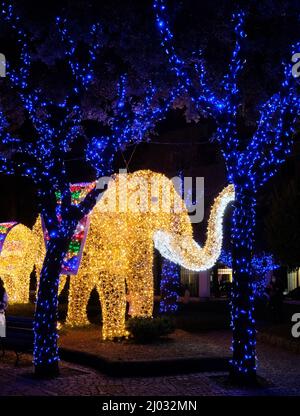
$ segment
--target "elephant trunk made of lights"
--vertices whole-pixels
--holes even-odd
[[[211,211],[208,223],[207,240],[202,249],[194,240],[192,227],[185,204],[175,190],[173,183],[164,175],[147,170],[143,170],[130,174],[115,175],[101,199],[90,214],[90,226],[77,276],[71,276],[68,314],[66,324],[76,326],[87,324],[86,308],[92,288],[96,288],[99,294],[101,304],[103,324],[102,335],[104,339],[108,339],[122,336],[126,333],[125,328],[126,296],[129,300],[131,316],[152,316],[154,302],[152,270],[154,247],[165,257],[187,269],[198,271],[210,269],[218,258],[221,252],[223,231],[222,229],[224,212],[229,203],[234,200],[234,185],[228,185],[216,198]],[[33,231],[38,241],[42,241],[42,233],[39,219]],[[43,244],[39,244],[40,259],[44,259]],[[61,288],[66,280],[62,279]],[[40,270],[42,262],[36,268]]]

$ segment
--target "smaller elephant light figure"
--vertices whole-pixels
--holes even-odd
[[[35,239],[30,229],[23,225],[15,222],[8,223],[0,223],[0,275],[4,280],[10,303],[29,303],[29,289],[30,275],[33,270],[36,258],[37,241]]]
[[[211,268],[220,255],[223,233],[222,229],[224,212],[229,203],[234,200],[234,186],[229,184],[217,197],[212,208],[208,224],[207,241],[202,249],[194,240],[192,227],[185,205],[175,189],[172,182],[164,175],[147,170],[125,175],[116,175],[109,185],[103,196],[90,215],[90,227],[78,275],[71,278],[67,324],[75,326],[87,324],[86,309],[91,290],[96,287],[99,293],[102,310],[103,324],[102,334],[104,339],[123,336],[125,332],[126,293],[129,293],[131,316],[151,316],[153,311],[153,263],[154,245],[163,256],[188,269],[199,271]]]

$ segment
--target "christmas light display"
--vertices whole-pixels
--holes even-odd
[[[33,269],[35,263],[36,249],[36,241],[30,229],[23,225],[15,222],[0,223],[0,275],[4,282],[9,298],[10,303],[28,303],[29,299],[29,289],[30,275]]]
[[[177,311],[178,307],[178,300],[180,285],[180,271],[179,266],[173,263],[166,259],[164,259],[162,264],[162,268],[160,288],[160,294],[161,298],[159,307],[160,313],[173,313]]]
[[[71,276],[69,295],[69,305],[66,325],[77,326],[87,324],[86,309],[91,291],[96,287],[100,297],[103,320],[103,339],[110,339],[126,335],[125,325],[126,295],[130,303],[130,316],[151,316],[153,311],[153,253],[155,240],[158,248],[164,246],[158,242],[158,236],[162,233],[172,238],[173,246],[169,245],[168,253],[178,264],[200,269],[210,268],[213,260],[218,258],[222,243],[222,220],[225,209],[234,198],[234,191],[232,185],[225,188],[216,199],[212,207],[208,224],[207,241],[203,249],[193,240],[193,231],[186,207],[171,181],[163,175],[146,170],[133,173],[115,175],[101,199],[90,214],[86,222],[87,239],[83,249],[82,258],[77,275]],[[31,270],[34,263],[39,277],[46,252],[45,239],[40,216],[26,239],[31,250]],[[165,259],[167,263],[163,268],[162,290],[163,298],[161,305],[161,312],[175,311],[176,307],[171,301],[176,294],[169,284],[179,283],[178,266]],[[71,185],[72,196],[77,201],[93,188],[95,183]],[[25,276],[18,284],[18,291],[28,291],[29,277]],[[63,274],[69,274],[69,270],[62,267],[59,286],[59,292],[64,287],[65,281]],[[15,223],[11,223],[3,230],[5,231]],[[165,247],[160,254],[165,255]],[[57,201],[59,206],[60,199],[58,195]],[[182,248],[178,253],[177,246]],[[24,255],[21,260],[26,261]]]
[[[231,377],[244,382],[252,382],[256,376],[255,321],[253,316],[254,306],[254,287],[251,266],[251,254],[253,250],[256,209],[256,195],[258,188],[274,175],[291,151],[294,131],[300,103],[297,85],[291,75],[291,63],[284,64],[284,76],[279,91],[271,96],[261,107],[256,130],[247,143],[239,137],[237,129],[237,118],[239,107],[239,90],[237,81],[245,61],[241,56],[241,44],[246,36],[243,28],[245,16],[243,12],[238,12],[233,15],[234,30],[236,40],[229,66],[229,71],[224,77],[218,93],[213,92],[206,79],[204,60],[200,55],[198,63],[191,67],[175,53],[174,37],[169,25],[165,0],[155,0],[153,2],[157,25],[161,38],[161,44],[167,55],[171,68],[190,97],[192,102],[199,111],[206,112],[215,118],[218,124],[216,137],[219,143],[226,163],[228,180],[235,185],[236,198],[232,224],[233,258],[232,324],[233,336],[233,358],[231,362]],[[290,56],[299,51],[300,44],[296,43],[292,48]]]
[[[281,267],[277,264],[276,264],[272,255],[263,253],[261,256],[257,255],[253,256],[251,266],[252,264],[253,273],[255,278],[254,283],[254,295],[259,298],[265,296],[267,286],[269,285],[271,277],[271,272]]]
[[[8,131],[9,125],[3,112],[0,113],[0,123],[1,143],[10,147],[14,154],[21,154],[26,157],[20,160],[30,160],[30,162],[19,162],[13,157],[9,159],[1,157],[1,172],[6,174],[27,176],[34,182],[37,192],[39,208],[46,226],[49,238],[45,259],[40,276],[39,287],[34,326],[35,339],[34,358],[37,374],[57,374],[58,351],[57,344],[57,294],[61,265],[66,254],[70,239],[73,235],[79,220],[87,214],[90,208],[89,204],[84,202],[76,206],[72,203],[71,194],[65,168],[65,155],[69,151],[71,143],[78,137],[81,131],[80,93],[91,81],[91,77],[79,77],[74,75],[74,87],[64,100],[56,102],[44,98],[45,93],[39,88],[31,87],[31,55],[29,49],[29,37],[23,30],[20,19],[15,13],[11,4],[5,0],[2,4],[1,14],[3,21],[9,25],[17,40],[17,51],[19,51],[19,61],[13,68],[9,58],[6,81],[18,95],[30,122],[35,132],[33,141],[20,139],[11,135]],[[56,192],[61,192],[61,222],[56,216]],[[64,42],[69,63],[75,63],[75,56],[69,54],[68,42]],[[90,43],[91,50],[95,50],[96,35]],[[98,193],[89,197],[87,201],[92,203]],[[73,52],[77,47],[77,43],[73,43]],[[95,34],[95,28],[91,28],[91,34]],[[85,66],[79,70],[85,72]]]
[[[117,86],[117,97],[111,110],[113,117],[110,117],[111,136],[93,137],[87,146],[86,157],[88,161],[97,173],[98,177],[102,175],[107,175],[112,172],[112,162],[117,151],[122,150],[130,143],[138,143],[147,138],[158,122],[164,118],[174,102],[181,92],[182,88],[181,86],[171,89],[167,96],[158,100],[157,99],[158,88],[154,87],[150,81],[146,90],[144,99],[134,104],[131,103],[131,97],[126,93],[127,83],[127,74],[121,76]]]
[[[203,249],[194,241],[191,242],[188,232],[185,236],[184,232],[182,237],[179,241],[171,234],[162,230],[155,231],[154,238],[155,248],[159,250],[164,257],[175,263],[179,264],[186,269],[196,271],[202,271],[210,269],[214,265],[221,253],[223,234],[223,216],[228,204],[234,200],[235,194],[233,185],[228,185],[218,196],[215,200],[211,210],[209,221],[209,225],[207,233],[207,239]]]
[[[211,267],[212,262],[219,258],[222,242],[222,220],[225,209],[234,198],[234,191],[232,185],[224,189],[216,199],[211,211],[208,225],[207,240],[203,250],[193,239],[193,232],[186,208],[176,191],[172,182],[163,175],[145,170],[126,175],[122,174],[116,175],[101,199],[90,214],[90,226],[78,275],[71,278],[67,324],[74,326],[87,324],[86,309],[91,290],[96,287],[99,293],[103,317],[103,338],[113,338],[125,335],[126,282],[131,316],[151,316],[153,311],[153,251],[155,242],[161,254],[165,255],[164,245],[159,243],[159,235],[162,234],[172,238],[172,247],[169,247],[168,255],[179,264],[200,270]],[[184,247],[178,253],[177,247]],[[170,205],[166,206],[166,196]]]
[[[35,337],[34,360],[36,372],[41,375],[56,375],[58,370],[57,325],[57,294],[62,265],[70,247],[70,241],[80,220],[88,214],[95,204],[100,190],[95,188],[77,205],[73,203],[68,178],[65,160],[72,144],[83,132],[81,101],[84,91],[89,88],[94,78],[94,64],[100,47],[101,29],[98,24],[92,25],[87,35],[91,39],[87,42],[88,62],[84,63],[78,57],[79,43],[70,35],[67,19],[58,17],[55,22],[63,42],[58,46],[64,48],[64,57],[69,66],[73,85],[63,99],[55,100],[45,98],[46,93],[40,88],[31,86],[31,56],[30,49],[31,37],[22,29],[21,22],[10,2],[4,1],[2,5],[1,13],[2,19],[14,33],[17,40],[17,49],[19,53],[19,62],[13,68],[9,59],[7,65],[7,75],[5,79],[18,95],[34,131],[33,140],[23,140],[10,134],[8,130],[9,125],[4,113],[0,111],[0,124],[1,144],[13,149],[13,154],[23,154],[28,162],[19,162],[13,158],[0,157],[0,173],[27,176],[34,182],[37,192],[39,208],[48,236],[45,257],[42,267],[36,308],[34,328]],[[166,114],[181,88],[176,88],[164,99],[156,99],[156,88],[149,83],[149,87],[141,99],[131,101],[127,95],[126,76],[120,78],[119,89],[120,95],[108,110],[111,132],[110,136],[87,138],[85,157],[94,169],[98,177],[110,174],[115,153],[126,146],[129,142],[134,143],[143,139]],[[61,195],[60,218],[57,217],[57,194]],[[76,270],[77,264],[69,265],[71,271]]]

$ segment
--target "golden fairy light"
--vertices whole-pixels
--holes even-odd
[[[210,269],[215,264],[221,253],[223,237],[223,216],[228,204],[234,200],[234,185],[228,185],[216,198],[212,207],[208,223],[207,236],[206,243],[202,249],[193,239],[191,227],[187,225],[185,229],[179,235],[175,234],[171,231],[157,230],[154,234],[154,245],[164,257],[175,263],[179,264],[186,269],[196,271],[202,271]]]
[[[29,289],[30,275],[33,270],[36,258],[37,241],[29,228],[21,224],[12,223],[2,223],[0,225],[1,235],[3,239],[2,243],[2,247],[0,255],[0,277],[4,280],[10,303],[29,303]],[[8,226],[10,224],[13,226]]]
[[[86,307],[92,288],[97,287],[100,298],[103,320],[103,338],[119,337],[125,334],[126,293],[129,301],[131,316],[151,316],[153,311],[153,260],[154,244],[163,255],[188,269],[203,270],[210,268],[216,261],[220,253],[222,242],[222,229],[223,215],[227,205],[234,199],[234,189],[232,185],[227,186],[216,199],[212,208],[209,220],[206,245],[202,248],[193,240],[193,232],[186,208],[182,200],[175,190],[172,182],[163,175],[146,170],[126,175],[116,175],[109,185],[107,190],[90,215],[90,227],[78,275],[71,278],[69,305],[67,323],[72,326],[87,324]]]

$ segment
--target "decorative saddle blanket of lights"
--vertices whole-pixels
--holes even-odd
[[[68,251],[64,260],[61,273],[69,275],[69,274],[76,275],[78,271],[80,264],[84,246],[89,226],[89,216],[87,215],[80,220],[70,243]],[[82,183],[70,185],[72,201],[72,204],[76,205],[80,203],[86,196],[95,186],[95,182],[90,183]],[[61,202],[61,196],[60,192],[57,192],[56,195],[58,205],[57,208],[57,216],[60,221],[61,218],[60,210]],[[48,234],[43,221],[42,220],[42,225],[43,229],[45,245],[49,238]]]
[[[6,223],[1,223],[0,226],[0,253],[1,253],[3,246],[4,243],[7,236],[9,232],[17,223],[18,222],[8,222]]]

